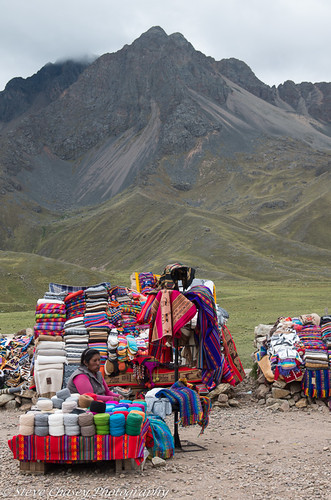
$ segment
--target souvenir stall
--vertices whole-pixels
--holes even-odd
[[[254,354],[259,368],[268,382],[282,381],[284,389],[294,382],[300,382],[301,390],[306,397],[320,399],[331,400],[331,315],[320,316],[316,313],[304,314],[294,317],[280,317],[269,329],[266,336],[260,342],[260,349]]]
[[[34,334],[35,347],[33,361],[33,372],[36,390],[40,397],[35,408],[21,417],[19,433],[8,442],[14,457],[23,463],[74,462],[82,461],[135,459],[138,464],[142,462],[145,446],[155,456],[168,458],[173,455],[178,435],[178,424],[184,426],[199,424],[202,433],[207,426],[211,407],[208,392],[222,381],[237,385],[245,375],[231,335],[223,321],[227,313],[216,305],[214,283],[195,279],[195,270],[178,263],[166,266],[162,274],[156,275],[150,272],[136,273],[132,276],[130,288],[102,283],[87,287],[63,285],[51,283],[43,298],[37,301]],[[117,397],[106,401],[93,393],[75,394],[68,393],[67,384],[72,374],[80,366],[81,354],[88,347],[100,353],[100,371],[107,385]],[[171,435],[164,418],[175,411],[175,436]]]

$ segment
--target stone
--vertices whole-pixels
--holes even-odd
[[[301,384],[302,383],[294,381],[296,382],[291,382],[289,385],[289,389],[291,394],[294,395],[292,394],[300,393],[301,391]]]
[[[166,461],[165,460],[161,458],[156,456],[157,457],[153,457],[151,461],[154,467],[158,467],[166,465]]]
[[[14,399],[16,397],[12,394],[1,394],[0,397],[0,407],[5,405],[10,401]]]
[[[288,400],[289,406],[291,407],[295,406],[295,400],[292,398]]]
[[[276,380],[273,384],[273,387],[283,389],[286,387],[287,383],[284,381],[280,379]]]
[[[212,399],[216,398],[219,394],[221,394],[228,393],[231,389],[231,388],[230,384],[225,383],[223,384],[219,384],[214,390],[209,393],[209,397]]]
[[[233,398],[228,400],[228,404],[233,407],[239,407],[240,405],[239,401]]]
[[[267,382],[267,381],[263,373],[262,373],[258,376],[257,381],[257,383],[260,384],[266,384]]]
[[[16,401],[14,400],[16,399],[13,399],[9,401],[5,404],[5,408],[9,410],[16,409],[17,405]]]
[[[290,406],[288,400],[284,400],[284,401],[280,406],[280,411],[284,412],[288,412],[290,410]]]
[[[266,407],[269,409],[275,411],[279,410],[279,409],[281,405],[279,403],[275,403],[272,405]]]
[[[272,394],[273,398],[277,399],[281,399],[284,398],[290,394],[290,391],[286,389],[277,388],[273,387],[272,390]]]
[[[33,406],[31,401],[28,403],[22,404],[20,408],[23,412],[27,412],[27,411],[31,410],[32,405]]]
[[[269,406],[274,405],[272,404],[278,403],[279,405],[283,403],[285,401],[282,399],[276,399],[272,397],[270,397],[266,399],[266,405]]]
[[[265,385],[263,385],[261,384],[257,389],[255,393],[256,397],[259,399],[265,399],[266,395],[270,392],[270,387]]]
[[[295,404],[296,407],[299,408],[306,408],[307,406],[307,402],[306,398],[302,398],[298,400]]]
[[[299,393],[295,393],[293,396],[293,400],[296,402],[300,400],[301,398],[301,394]]]
[[[218,399],[217,398],[218,402],[223,403],[227,402],[228,400],[229,399],[227,394],[219,394]]]
[[[23,391],[22,394],[20,394],[22,398],[26,398],[31,399],[35,396],[36,396],[36,391],[29,389],[27,389]]]

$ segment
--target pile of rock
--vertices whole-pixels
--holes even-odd
[[[0,411],[6,409],[14,409],[19,408],[23,411],[27,411],[31,409],[32,406],[36,404],[38,397],[36,391],[30,389],[26,389],[21,392],[19,392],[12,394],[0,394]]]

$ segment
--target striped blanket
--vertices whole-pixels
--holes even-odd
[[[153,415],[148,415],[147,419],[148,418],[154,442],[150,449],[150,453],[151,453],[153,457],[156,456],[165,459],[171,458],[174,454],[175,449],[174,444],[174,439],[168,426],[161,417]]]
[[[183,294],[196,305],[198,309],[198,332],[197,339],[199,343],[199,351],[197,367],[202,370],[202,382],[211,387],[214,383],[219,384],[221,381],[224,362],[224,357],[221,351],[221,335],[219,330],[218,323],[215,300],[213,295],[209,288],[202,285],[193,287],[188,291]]]

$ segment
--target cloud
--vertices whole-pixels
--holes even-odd
[[[288,79],[298,82],[305,81],[331,81],[331,72],[329,50],[331,43],[331,31],[328,25],[331,12],[331,3],[327,0],[204,0],[169,0],[165,2],[154,0],[68,0],[47,1],[43,0],[0,0],[1,13],[0,22],[0,90],[12,78],[18,76],[26,77],[32,75],[48,62],[117,51],[125,44],[129,44],[152,26],[159,25],[169,34],[180,31],[197,50],[218,60],[230,57],[241,59],[249,65],[259,79],[271,85],[281,83]]]

